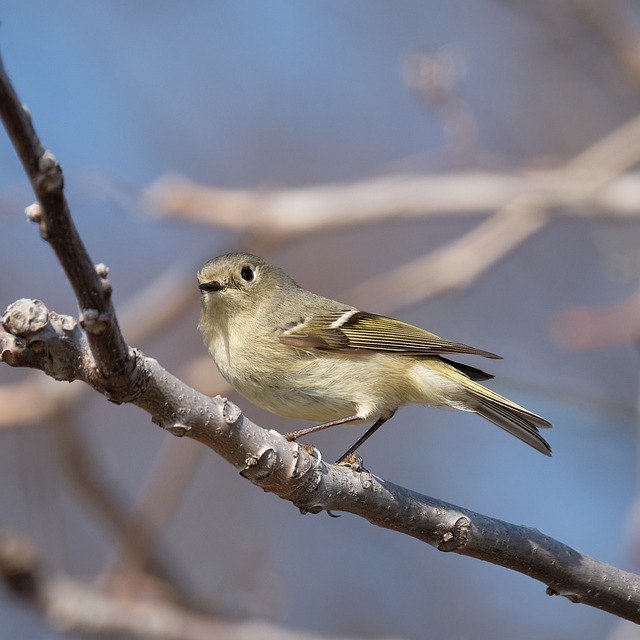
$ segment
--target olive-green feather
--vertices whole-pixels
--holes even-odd
[[[340,318],[346,315],[349,309],[321,315],[307,321],[283,335],[280,339],[283,343],[302,348],[312,348],[326,350],[366,350],[380,352],[391,352],[401,355],[413,355],[466,354],[483,356],[488,358],[499,359],[498,355],[463,344],[447,340],[427,331],[414,326],[385,316],[359,311],[350,316],[343,322],[339,323]]]

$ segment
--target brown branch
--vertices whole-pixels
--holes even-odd
[[[442,174],[427,176],[403,175],[376,178],[345,185],[336,184],[294,189],[231,190],[200,185],[178,176],[165,177],[148,188],[146,196],[151,209],[160,214],[177,215],[204,223],[249,231],[294,235],[389,219],[439,217],[456,214],[479,215],[511,205],[514,201],[534,203],[557,214],[582,218],[596,215],[635,220],[639,214],[637,204],[640,192],[640,174],[620,175],[638,162],[640,145],[640,116],[636,116],[555,170],[507,174],[484,173]]]
[[[194,467],[196,455],[202,455],[203,448],[178,446],[175,441],[167,440],[162,459],[152,467],[146,486],[134,507],[128,510],[123,499],[116,494],[100,460],[82,440],[82,431],[76,428],[73,418],[77,404],[89,387],[79,383],[62,386],[36,372],[21,382],[0,386],[0,428],[23,426],[49,418],[55,433],[55,441],[59,448],[59,460],[72,488],[82,497],[100,523],[113,534],[119,546],[115,558],[108,563],[109,571],[117,570],[122,563],[166,579],[176,598],[185,603],[194,602],[194,598],[167,561],[165,550],[157,548],[158,533],[178,504],[186,482],[185,474]],[[194,273],[188,276],[186,268],[173,266],[137,294],[133,300],[123,306],[119,314],[123,331],[133,343],[143,340],[160,331],[193,297],[189,285]],[[166,291],[176,292],[167,303]],[[221,385],[218,392],[226,387]]]
[[[119,313],[119,318],[123,333],[132,344],[150,339],[172,323],[194,298],[189,286],[194,277],[191,268],[174,265],[161,274],[152,282],[136,293],[133,299],[121,306]],[[83,385],[73,385],[62,387],[35,373],[19,383],[0,385],[0,429],[29,425],[63,409],[69,410],[72,404],[80,400],[87,387]],[[172,291],[170,298],[165,295],[166,291]]]

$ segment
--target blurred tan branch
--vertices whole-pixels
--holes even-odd
[[[73,384],[63,387],[50,379],[34,373],[18,383],[0,385],[0,428],[13,428],[21,426],[30,426],[51,416],[61,402],[69,401],[85,392],[86,386],[78,384]]]
[[[286,234],[299,234],[361,224],[369,224],[389,219],[400,219],[484,215],[507,204],[517,197],[532,198],[544,203],[558,215],[583,218],[600,217],[636,220],[640,215],[640,173],[631,173],[617,178],[594,194],[592,172],[563,174],[559,176],[557,171],[539,171],[517,174],[477,172],[420,176],[400,175],[375,178],[352,183],[287,189],[238,190],[200,185],[180,176],[165,176],[148,188],[145,200],[151,211],[160,216],[174,216],[206,224],[246,231]]]
[[[54,574],[44,567],[34,546],[28,541],[5,529],[0,529],[0,579],[13,596],[39,610],[52,629],[63,633],[106,634],[125,634],[129,637],[157,640],[210,640],[215,637],[229,640],[246,640],[258,638],[262,640],[320,640],[321,636],[304,632],[290,631],[266,621],[228,621],[198,614],[177,606],[152,585],[139,583],[135,577],[124,577],[115,588],[101,589],[59,573]]]
[[[575,307],[561,312],[554,320],[552,327],[554,336],[563,347],[574,350],[583,350],[612,347],[640,341],[640,289],[631,296],[611,305],[600,307]]]
[[[231,227],[251,233],[283,238],[305,233],[379,221],[385,219],[480,214],[498,211],[465,235],[427,255],[364,283],[347,293],[344,297],[357,306],[369,305],[386,312],[452,289],[467,286],[505,255],[546,225],[551,215],[582,217],[604,216],[635,220],[640,214],[640,174],[621,175],[640,161],[640,117],[634,117],[556,170],[515,175],[478,173],[426,176],[397,176],[367,180],[351,184],[308,188],[256,191],[229,190],[198,185],[184,178],[166,177],[148,188],[146,198],[153,211],[175,215],[209,224]]]
[[[243,230],[291,235],[379,221],[385,219],[439,217],[454,215],[481,215],[504,207],[521,198],[562,215],[581,217],[600,216],[637,219],[640,214],[640,174],[620,175],[638,162],[640,154],[640,117],[635,117],[557,169],[516,174],[472,173],[421,176],[403,175],[375,178],[350,184],[290,189],[236,190],[203,186],[179,176],[166,176],[149,187],[145,195],[146,204],[158,215],[173,215],[207,224]]]
[[[612,0],[605,2],[598,0],[572,0],[579,16],[597,32],[608,47],[615,62],[624,75],[629,86],[634,89],[636,93],[640,92],[640,40],[637,29],[634,25],[635,19],[629,3]]]
[[[467,286],[503,257],[543,227],[549,220],[552,208],[564,200],[574,205],[596,199],[603,189],[625,171],[640,161],[640,117],[634,117],[572,159],[549,176],[548,192],[522,193],[500,207],[496,213],[461,237],[429,254],[358,286],[349,293],[348,298],[354,305],[362,305],[364,301],[375,301],[377,308],[392,308],[411,304],[451,289]],[[560,198],[553,200],[553,193],[561,194]],[[579,182],[580,188],[574,189]]]

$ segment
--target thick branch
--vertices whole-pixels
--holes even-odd
[[[640,623],[640,576],[623,571],[589,557],[531,528],[500,521],[414,492],[374,476],[365,469],[324,463],[316,450],[289,442],[279,433],[262,429],[243,416],[238,408],[222,397],[210,398],[191,389],[160,366],[158,362],[134,350],[137,372],[136,380],[143,380],[132,402],[150,413],[154,422],[177,436],[187,436],[207,445],[241,470],[241,474],[255,484],[293,503],[304,512],[316,513],[324,510],[345,511],[364,517],[374,524],[412,536],[442,550],[471,556],[524,573],[546,584],[550,594],[564,595],[572,601],[590,605]],[[49,312],[41,301],[22,300],[11,305],[3,319],[4,330],[0,332],[0,358],[12,365],[41,368],[59,379],[80,379],[100,390],[100,381],[85,363],[91,361],[88,343],[72,318]],[[134,395],[123,389],[123,395],[110,398],[117,402]]]

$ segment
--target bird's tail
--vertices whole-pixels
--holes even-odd
[[[472,404],[468,408],[509,433],[526,443],[545,455],[551,456],[551,447],[539,433],[538,428],[552,428],[551,423],[537,414],[533,413],[479,384],[471,380],[465,380],[463,384],[477,402]]]

